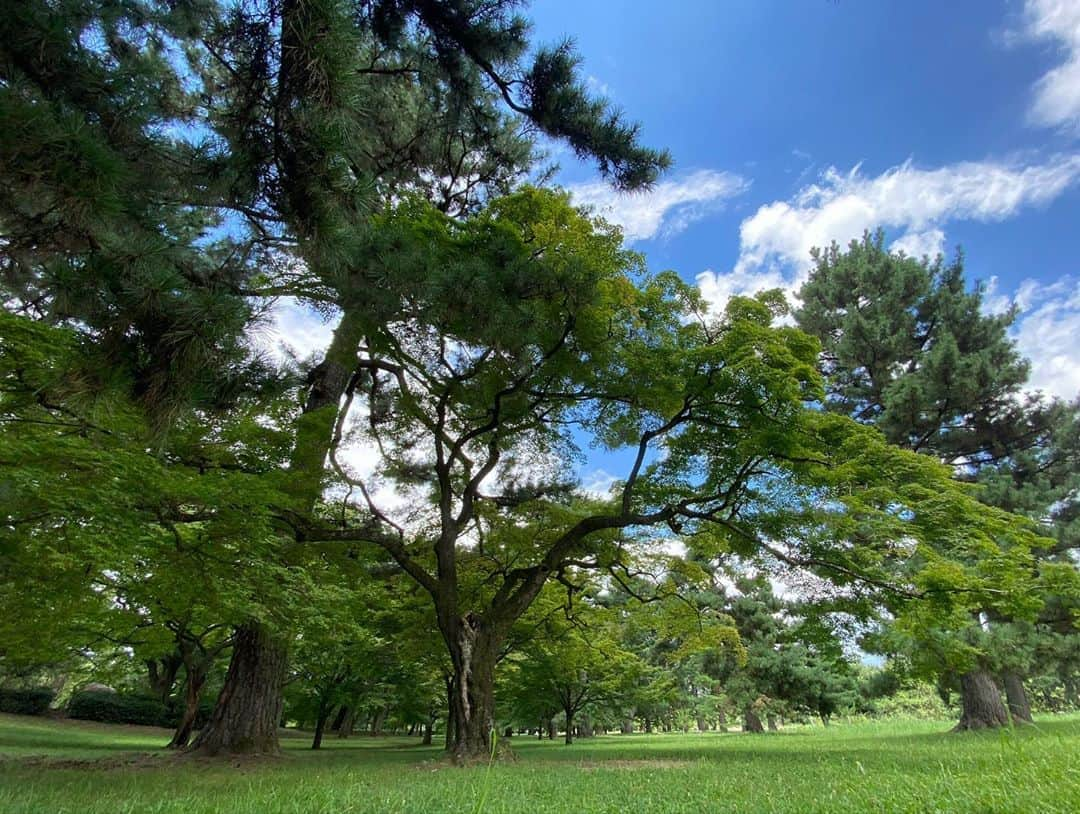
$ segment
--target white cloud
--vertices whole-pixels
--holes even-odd
[[[593,208],[596,214],[621,227],[628,241],[646,240],[658,236],[667,237],[685,230],[688,226],[720,208],[727,200],[744,192],[749,186],[749,181],[736,174],[712,170],[699,170],[680,179],[662,181],[646,192],[618,192],[605,182],[598,181],[567,186],[575,204]]]
[[[335,325],[310,308],[303,305],[292,298],[283,298],[274,303],[270,311],[270,329],[268,337],[271,351],[279,354],[286,350],[302,359],[314,354],[322,355],[330,343]]]
[[[582,491],[591,497],[599,499],[605,499],[611,497],[611,489],[620,478],[602,469],[596,469],[584,475],[580,487]]]
[[[1053,41],[1063,53],[1063,61],[1045,74],[1034,85],[1034,99],[1029,111],[1030,120],[1037,125],[1068,128],[1080,131],[1080,3],[1075,0],[1027,0],[1025,7],[1025,26],[1023,33],[1027,38]]]
[[[929,257],[933,258],[945,251],[945,235],[942,229],[934,228],[923,231],[912,231],[892,242],[889,248],[893,251],[901,251],[907,255],[916,258]]]
[[[763,206],[740,224],[740,253],[732,272],[721,273],[709,269],[697,277],[704,296],[718,309],[732,293],[752,293],[763,288],[782,287],[796,291],[811,267],[810,248],[828,246],[833,240],[843,244],[861,235],[864,230],[882,227],[899,236],[892,246],[914,255],[935,254],[944,244],[943,224],[958,220],[992,222],[1006,219],[1026,207],[1045,205],[1080,180],[1080,155],[1060,155],[1039,163],[1024,164],[1001,161],[963,162],[932,169],[920,169],[908,161],[873,177],[864,175],[859,165],[844,174],[832,166],[821,175],[819,182],[805,187],[788,201],[776,201]]]
[[[1015,304],[1021,312],[1012,330],[1019,352],[1031,361],[1031,373],[1027,388],[1071,400],[1080,395],[1080,318],[1080,280],[1067,277],[1050,284],[1043,284],[1031,279],[1023,281],[1012,298],[997,293],[997,280],[992,278],[987,290],[986,311],[992,313],[1003,313],[1010,305]]]

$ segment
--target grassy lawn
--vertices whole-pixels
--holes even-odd
[[[69,814],[183,813],[330,812],[527,812],[799,812],[1080,812],[1080,715],[1045,719],[1027,731],[949,735],[947,722],[890,722],[835,725],[829,729],[792,727],[778,734],[603,736],[573,746],[515,738],[516,763],[459,770],[438,762],[440,752],[403,738],[328,740],[322,752],[310,752],[307,738],[285,738],[285,755],[273,760],[229,762],[177,760],[159,748],[168,736],[164,730],[64,722],[0,715],[0,812]]]

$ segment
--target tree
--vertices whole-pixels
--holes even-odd
[[[573,568],[612,568],[622,561],[621,549],[637,530],[676,528],[687,534],[715,526],[714,536],[756,541],[752,529],[779,495],[801,490],[810,504],[812,487],[806,481],[818,414],[806,406],[816,395],[815,345],[797,330],[772,326],[774,298],[733,301],[720,319],[708,319],[696,292],[669,275],[636,284],[630,272],[638,260],[620,248],[617,234],[573,210],[559,195],[529,190],[495,201],[486,211],[464,221],[453,221],[424,205],[401,207],[380,224],[379,236],[396,250],[378,252],[366,266],[375,272],[380,257],[394,259],[385,276],[406,286],[395,318],[368,325],[356,367],[369,375],[353,396],[367,399],[367,425],[355,424],[357,436],[381,452],[380,476],[427,498],[430,511],[420,517],[394,519],[360,477],[341,472],[366,509],[366,525],[324,523],[299,529],[308,540],[364,540],[382,546],[431,597],[454,668],[454,716],[460,733],[455,752],[463,760],[486,754],[493,720],[494,664],[508,631],[548,581]],[[581,426],[611,446],[630,446],[635,462],[611,502],[549,499],[553,482],[520,483],[519,467],[573,446],[570,427]],[[465,563],[488,569],[484,592],[465,592]]]
[[[799,326],[821,340],[827,387],[826,407],[880,428],[891,442],[917,452],[925,452],[955,466],[966,478],[1037,446],[1047,430],[1051,412],[1036,398],[1021,396],[1029,368],[1006,333],[1016,311],[990,317],[982,312],[981,290],[967,291],[961,254],[947,265],[942,257],[918,259],[885,250],[883,231],[852,242],[844,252],[836,245],[812,252],[815,266],[799,294],[803,306],[795,313]],[[995,703],[995,680],[990,671],[992,658],[988,657],[960,682],[972,714],[962,719],[972,725],[995,725],[1008,720],[999,698]],[[1007,682],[1014,694],[1023,688],[1012,672]]]
[[[378,278],[366,278],[359,299],[345,282],[365,277],[355,251],[364,244],[371,213],[406,190],[421,190],[448,211],[466,212],[486,195],[506,188],[532,168],[532,137],[518,135],[522,124],[564,141],[625,189],[647,185],[670,162],[666,154],[641,147],[636,128],[584,90],[570,46],[542,49],[527,63],[527,27],[509,2],[287,2],[282,4],[116,3],[109,0],[72,0],[48,8],[17,5],[4,16],[1,102],[5,116],[3,234],[6,301],[42,319],[69,321],[108,349],[110,361],[132,371],[131,387],[161,429],[191,405],[227,405],[249,382],[252,354],[242,335],[268,297],[296,296],[332,312],[349,305],[325,358],[311,370],[286,481],[291,513],[310,516],[321,494],[324,466],[340,403],[353,378],[359,315],[378,320],[384,291]],[[235,632],[232,666],[214,715],[194,746],[200,751],[274,751],[288,636],[255,614]]]

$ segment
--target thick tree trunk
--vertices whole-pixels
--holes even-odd
[[[727,720],[725,712],[721,709],[718,714],[717,725],[720,732],[725,733],[727,732]]]
[[[285,674],[287,654],[286,646],[259,623],[253,622],[237,628],[232,657],[224,685],[210,720],[190,748],[192,752],[207,755],[226,753],[245,754],[276,754],[279,750],[277,732],[282,710],[282,690]]]
[[[1002,676],[1007,701],[1008,709],[1013,724],[1029,724],[1033,722],[1030,704],[1021,676],[1017,673],[1012,671],[1005,671]]]
[[[555,723],[554,718],[549,718],[546,722],[546,729],[549,740],[554,740],[556,736],[557,732]]]
[[[744,712],[744,718],[743,731],[751,733],[760,733],[764,732],[764,727],[758,715],[754,710],[747,708]]]
[[[623,721],[621,728],[621,734],[633,734],[634,728],[634,718],[628,718]]]
[[[1001,697],[1001,692],[992,674],[985,670],[976,669],[962,675],[960,679],[962,704],[962,716],[953,731],[977,730],[1007,726],[1010,721]]]
[[[491,753],[491,740],[494,727],[494,675],[501,638],[468,619],[462,619],[449,636],[444,630],[454,667],[453,691],[450,698],[455,726],[452,754],[456,762],[469,763],[487,759]]]
[[[779,729],[778,725],[777,716],[769,712],[766,717],[767,721],[768,730],[775,733]]]
[[[198,715],[201,692],[206,680],[208,667],[202,668],[190,664],[187,669],[187,678],[185,688],[185,708],[172,739],[167,748],[184,748],[188,745]]]
[[[573,741],[573,711],[568,709],[565,712],[566,719],[565,730],[565,745],[572,745]]]
[[[709,731],[709,725],[704,716],[698,715],[696,718],[696,725],[699,732],[702,733]]]

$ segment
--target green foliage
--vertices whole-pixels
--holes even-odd
[[[47,713],[56,694],[49,688],[38,687],[39,688],[21,689],[0,688],[0,712],[23,715],[43,715]]]
[[[176,725],[175,717],[161,700],[141,695],[132,695],[101,691],[85,691],[75,693],[68,702],[67,713],[70,718],[108,723],[115,723],[165,727]]]
[[[1007,333],[1015,312],[993,317],[981,313],[982,290],[966,291],[962,254],[947,265],[942,257],[918,259],[886,250],[882,231],[852,242],[845,251],[835,244],[812,254],[816,265],[799,295],[804,305],[795,313],[799,327],[822,341],[828,408],[880,427],[891,442],[914,450],[932,452],[943,460],[976,466],[1027,446],[1044,418],[1020,397],[1020,388],[1027,379],[1028,363],[1020,357]]]

